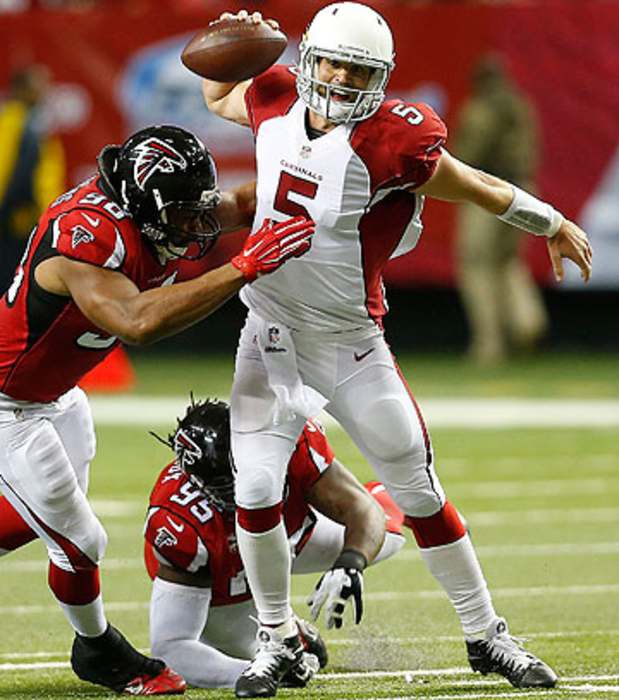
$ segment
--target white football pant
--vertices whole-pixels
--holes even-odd
[[[292,332],[298,372],[303,383],[322,394],[327,402],[324,408],[339,422],[356,444],[400,509],[408,516],[426,517],[438,512],[445,503],[445,495],[434,469],[433,456],[429,435],[420,412],[396,366],[386,342],[378,329],[371,334],[342,334],[342,338],[311,333]],[[263,321],[251,312],[240,338],[231,398],[232,450],[236,468],[236,501],[242,508],[253,509],[268,507],[280,501],[288,461],[307,417],[298,415],[292,420],[275,425],[276,397],[269,384],[269,377],[255,338],[260,335]],[[275,361],[287,355],[274,355]]]
[[[15,401],[0,393],[0,484],[3,493],[20,515],[46,544],[51,561],[60,568],[70,572],[80,568],[91,568],[98,564],[106,548],[107,536],[86,498],[90,462],[94,456],[96,444],[93,420],[85,393],[77,386],[53,402],[42,404]]]

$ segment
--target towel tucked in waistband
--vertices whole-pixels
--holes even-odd
[[[318,391],[302,382],[297,365],[295,344],[290,331],[285,325],[278,322],[270,322],[261,319],[260,328],[257,339],[265,368],[267,372],[269,385],[276,397],[276,405],[273,418],[274,426],[293,420],[298,415],[308,418],[314,418],[329,401]]]

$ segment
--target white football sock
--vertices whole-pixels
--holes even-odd
[[[490,623],[497,618],[484,576],[468,534],[455,542],[446,545],[419,549],[420,553],[430,571],[445,590],[459,617],[465,636],[469,638],[483,635]]]
[[[288,540],[283,519],[276,526],[267,532],[257,533],[248,531],[241,527],[237,520],[236,529],[237,541],[248,581],[257,609],[260,623],[264,625],[277,626],[284,624],[293,617],[290,602],[290,580],[291,558]]]
[[[78,634],[88,637],[94,637],[102,635],[106,631],[108,623],[105,616],[101,593],[92,602],[82,605],[71,605],[57,600],[66,618]]]

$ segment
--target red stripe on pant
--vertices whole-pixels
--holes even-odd
[[[456,509],[450,502],[446,502],[442,509],[437,513],[428,517],[421,517],[405,516],[404,524],[411,528],[419,547],[423,549],[449,544],[460,539],[466,534],[466,530]]]
[[[55,596],[61,602],[68,605],[87,605],[96,599],[100,593],[100,580],[98,568],[73,572],[68,572],[58,567],[50,561],[48,572],[48,579],[49,585]]]
[[[429,432],[419,406],[399,366],[395,360],[395,357],[392,355],[396,371],[410,398],[420,424],[424,441],[424,445],[426,452],[426,469],[430,467],[432,463],[432,447]]]
[[[71,564],[77,570],[91,570],[97,568],[97,564],[93,561],[68,539],[45,524],[28,505],[7,482],[3,482],[5,487],[10,488],[12,492],[21,502],[28,511],[30,515],[37,523],[62,550],[65,553]]]
[[[2,496],[0,499],[0,549],[11,551],[15,550],[38,537],[37,535],[17,512],[6,498]]]
[[[254,533],[260,533],[269,531],[278,525],[282,518],[283,508],[283,502],[280,502],[270,507],[255,509],[247,509],[237,506],[236,511],[238,524],[245,530]]]

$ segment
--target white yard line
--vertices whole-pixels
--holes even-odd
[[[599,688],[595,686],[561,686],[551,689],[537,689],[512,690],[505,692],[492,692],[438,695],[426,696],[432,700],[479,700],[496,698],[539,697],[541,692],[544,697],[570,697],[565,694],[566,690],[575,690],[586,694],[602,692],[606,692],[619,693],[619,686],[600,686]],[[420,700],[425,697],[418,694],[414,695],[380,696],[371,696],[365,700]],[[356,700],[356,696],[344,696],[337,697],[336,700]]]
[[[529,633],[525,631],[520,636],[526,640],[547,639],[568,639],[595,636],[615,636],[619,635],[619,630],[592,630],[588,631],[574,631]],[[384,637],[389,644],[418,645],[435,642],[456,643],[462,643],[463,639],[462,635],[426,635],[422,636],[398,637]],[[367,644],[367,639],[360,635],[358,638],[349,638],[333,637],[328,639],[328,646],[351,646]],[[23,656],[18,658],[27,658],[27,654]],[[0,654],[0,659],[4,656]]]
[[[592,585],[581,585],[513,588],[494,588],[493,597],[519,598],[542,597],[564,595],[606,595],[619,593],[619,584],[596,584]],[[391,591],[366,593],[364,597],[367,601],[390,602],[420,599],[424,600],[433,599],[441,600],[445,598],[444,592],[440,590],[422,590],[418,591],[396,592]],[[0,614],[13,615],[47,614],[51,612],[61,612],[55,604],[42,605],[0,606]],[[148,608],[149,603],[136,601],[106,602],[106,608],[110,611],[135,611]],[[306,595],[292,596],[292,603],[305,603]]]
[[[422,410],[431,427],[472,428],[476,429],[518,427],[546,428],[551,427],[611,427],[619,425],[619,401],[603,399],[593,400],[500,398],[493,399],[457,397],[443,399],[429,398],[422,401]],[[187,396],[148,396],[132,395],[114,397],[94,396],[90,399],[96,422],[101,425],[132,425],[136,426],[173,425],[175,416],[183,412],[187,402]],[[326,416],[325,421],[328,425],[336,425],[333,420]]]
[[[619,522],[619,508],[603,507],[602,508],[562,509],[547,508],[523,510],[467,511],[464,515],[470,523],[476,527],[494,526],[501,524],[524,523],[545,524]],[[102,518],[119,519],[145,514],[146,498],[117,501],[94,498],[91,502],[97,514]],[[484,482],[480,481],[476,483],[498,491],[502,482]],[[556,488],[557,480],[550,482],[550,488]],[[458,488],[458,482],[453,482],[451,489]],[[582,482],[569,480],[574,485]],[[595,488],[599,488],[599,483],[594,483]],[[549,482],[542,482],[548,486]]]
[[[542,597],[564,595],[603,595],[619,593],[619,584],[598,584],[596,585],[580,585],[514,588],[493,588],[493,597],[516,598]],[[365,599],[381,602],[393,602],[412,599],[444,599],[445,593],[441,590],[423,590],[421,591],[399,592],[370,592],[364,595]],[[305,601],[305,596],[293,596],[293,602],[301,602]]]
[[[478,676],[473,677],[471,669],[467,666],[456,666],[448,668],[413,669],[406,671],[349,671],[337,673],[321,673],[316,677],[322,680],[343,680],[357,678],[402,678],[411,679],[428,677],[435,678],[459,676],[472,676],[468,679],[456,681],[452,680],[447,681],[449,685],[466,686],[490,686],[506,682],[500,678],[494,679],[483,679]],[[39,669],[70,668],[69,661],[41,661],[30,663],[10,663],[0,664],[0,671],[23,671]],[[564,683],[588,683],[619,680],[619,674],[608,674],[594,675],[588,674],[580,676],[562,676],[560,680]],[[586,686],[574,686],[575,689],[585,688],[591,689],[595,688],[600,689],[606,686],[584,685]],[[612,688],[619,690],[619,686],[607,686]],[[556,690],[561,690],[564,686],[560,685]],[[530,692],[540,692],[538,689]],[[514,691],[511,694],[513,698]]]
[[[475,547],[477,554],[483,558],[522,556],[541,556],[545,557],[556,556],[585,555],[613,555],[619,553],[619,542],[602,542],[598,543],[577,543],[543,544],[503,545],[479,545]],[[397,560],[420,560],[420,555],[418,550],[411,547],[397,554]]]
[[[619,693],[619,686],[599,685],[600,686],[586,684],[588,685],[561,685],[559,689],[562,690],[568,690],[589,693],[596,693],[600,692],[611,693]]]
[[[414,688],[423,682],[423,678],[431,677],[441,687],[469,689],[484,688],[484,692],[440,695],[432,695],[433,700],[452,700],[456,699],[481,700],[485,698],[496,698],[525,697],[539,694],[539,689],[511,690],[492,692],[491,687],[503,683],[502,679],[488,680],[477,678],[455,679],[454,676],[471,676],[471,670],[467,667],[452,667],[441,669],[417,669],[405,671],[382,671],[330,673],[320,673],[316,680],[342,680],[378,678],[403,678]],[[581,694],[619,694],[619,685],[610,685],[606,682],[619,680],[619,675],[601,675],[563,676],[557,688],[544,690],[544,696],[564,695],[565,690]],[[71,668],[68,661],[46,661],[42,662],[14,663],[0,663],[0,672],[16,672],[46,670],[63,670]],[[421,697],[417,694],[409,696],[395,695],[392,700],[417,700]],[[347,700],[348,696],[344,695],[338,700]],[[380,700],[390,700],[381,696]]]
[[[547,479],[541,480],[532,478],[525,480],[513,480],[479,481],[473,480],[468,482],[452,481],[449,487],[450,493],[457,493],[458,497],[504,499],[532,497],[593,495],[602,495],[615,490],[619,490],[619,478],[615,475],[602,478],[578,479]]]
[[[619,630],[591,630],[589,631],[574,631],[531,633],[526,632],[521,636],[527,640],[546,639],[566,639],[595,636],[619,636]],[[429,635],[425,636],[395,637],[385,637],[386,641],[391,644],[400,644],[404,645],[425,644],[434,642],[441,643],[457,643],[461,644],[463,639],[461,635]],[[0,659],[10,660],[48,659],[55,658],[68,659],[69,655],[67,651],[39,651],[35,652],[20,652],[0,653]],[[351,646],[367,644],[367,639],[361,636],[357,638],[350,638],[332,637],[327,640],[328,646]],[[428,671],[414,671],[419,674],[432,673]],[[149,649],[139,649],[143,653],[148,653]],[[570,680],[579,680],[575,677]]]
[[[480,511],[466,512],[464,517],[475,527],[493,527],[500,524],[526,523],[541,524],[586,523],[614,522],[619,521],[619,508],[548,509],[536,509],[513,511]]]
[[[11,561],[5,560],[0,563],[0,570],[4,574],[13,573],[11,574],[22,573],[41,572],[46,570],[48,560],[43,558],[24,561]],[[101,566],[103,570],[128,570],[145,569],[144,560],[141,558],[105,558]]]
[[[539,556],[548,557],[553,556],[592,555],[614,555],[619,553],[619,542],[599,542],[595,543],[528,544],[516,545],[499,545],[477,546],[476,551],[483,559],[519,556]],[[15,561],[5,560],[0,565],[3,574],[17,574],[41,571],[46,567],[48,560],[43,558],[24,561]],[[107,558],[103,560],[102,566],[103,570],[132,570],[144,568],[144,562],[141,557],[135,558]],[[418,549],[411,547],[399,552],[396,560],[405,561],[421,561]]]

